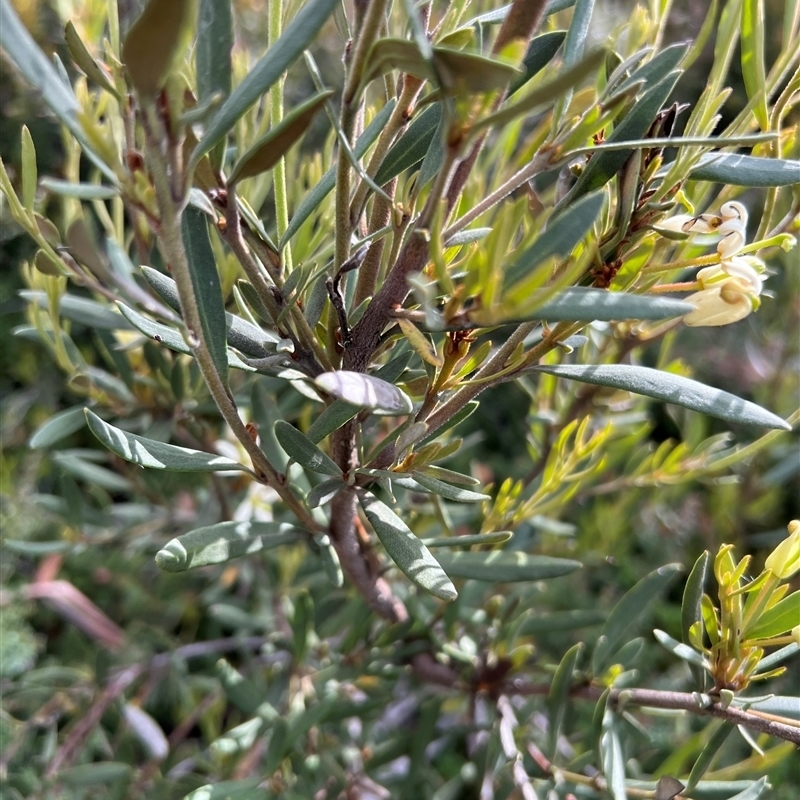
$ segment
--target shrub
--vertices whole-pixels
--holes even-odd
[[[669,352],[684,327],[721,327],[750,316],[764,301],[765,261],[794,246],[800,166],[795,129],[783,125],[797,98],[798,21],[787,13],[779,49],[767,71],[761,3],[713,4],[696,41],[662,45],[667,16],[641,7],[600,45],[589,37],[594,2],[516,2],[488,11],[454,4],[356,2],[346,15],[335,0],[268,5],[268,47],[257,58],[235,45],[230,4],[150,1],[133,24],[110,3],[76,7],[64,33],[73,64],[47,60],[5,0],[0,32],[5,53],[65,128],[64,175],[39,179],[33,138],[23,127],[19,173],[0,172],[8,212],[40,248],[25,272],[29,322],[17,333],[37,340],[66,375],[77,404],[39,426],[30,444],[49,450],[65,478],[43,503],[73,530],[111,531],[131,551],[156,549],[155,562],[165,572],[199,571],[208,602],[233,583],[256,600],[256,617],[227,600],[218,624],[238,635],[146,655],[73,585],[30,583],[25,597],[48,599],[112,651],[127,645],[134,658],[116,670],[81,721],[55,737],[41,781],[22,765],[23,745],[10,755],[16,795],[54,790],[83,798],[105,783],[119,796],[258,797],[526,797],[538,796],[759,797],[767,781],[700,781],[736,726],[758,751],[749,731],[800,742],[791,697],[752,695],[751,682],[775,677],[797,648],[796,527],[752,580],[728,544],[700,556],[686,581],[680,613],[662,621],[663,668],[637,633],[656,601],[674,587],[681,567],[671,563],[638,578],[607,614],[589,592],[546,588],[582,567],[574,541],[558,536],[560,515],[589,494],[717,477],[777,441],[798,420],[689,377],[693,369]],[[497,478],[470,454],[475,408],[513,381],[527,396],[526,467]],[[146,680],[194,657],[233,651],[239,660],[214,667],[228,705],[222,719],[217,696],[189,712],[202,681],[184,682],[169,701]],[[123,747],[87,744],[123,692],[144,679],[149,713],[133,701],[121,704]],[[685,408],[682,435],[651,447],[645,409],[654,401]],[[681,73],[702,54],[717,25],[714,56],[703,91],[690,109],[680,102]],[[675,711],[699,722],[694,742],[670,759],[673,722],[634,716],[633,708]],[[730,63],[739,45],[747,103],[734,120],[720,126]],[[745,446],[702,424],[699,414],[761,433]],[[109,452],[63,447],[85,424]],[[345,42],[343,81],[316,65]],[[309,89],[295,104],[283,90],[286,70]],[[205,730],[188,750],[178,746],[195,721]],[[187,624],[192,610],[181,605],[167,613]],[[158,594],[180,584],[152,575]],[[659,688],[639,688],[638,666]],[[666,672],[683,660],[693,675]],[[705,591],[711,565],[718,589]],[[184,710],[176,728],[170,703]],[[587,645],[570,637],[588,629]]]

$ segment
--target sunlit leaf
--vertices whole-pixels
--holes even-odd
[[[421,472],[413,472],[413,479],[426,490],[430,492],[441,496],[452,501],[466,503],[477,503],[491,499],[490,495],[483,494],[458,487],[444,482]]]
[[[800,623],[800,591],[795,591],[764,612],[743,631],[743,636],[748,639],[757,639],[768,638],[784,634]]]
[[[512,531],[495,531],[497,532],[471,535],[425,538],[421,540],[428,548],[436,548],[440,547],[451,548],[465,546],[498,544],[505,543],[513,537]]]
[[[466,578],[482,581],[502,583],[535,581],[562,576],[581,568],[581,563],[577,561],[547,556],[532,555],[520,552],[497,551],[487,552],[441,553],[440,560],[447,573],[453,577]]]
[[[402,390],[385,380],[361,373],[338,370],[321,374],[314,379],[316,385],[329,394],[361,408],[370,408],[375,414],[390,415],[406,415],[413,412],[413,402]]]
[[[427,107],[414,119],[402,135],[386,154],[374,179],[376,184],[382,186],[407,169],[414,166],[423,160],[437,132],[442,112],[440,104],[436,103]]]
[[[691,180],[700,180],[729,185],[766,188],[795,185],[800,184],[800,161],[771,158],[764,158],[734,153],[725,153],[715,152],[705,154],[696,165],[691,168],[690,174]]]
[[[76,30],[71,20],[66,23],[64,34],[66,43],[73,61],[87,76],[92,81],[119,99],[119,94],[107,73],[91,55]]]

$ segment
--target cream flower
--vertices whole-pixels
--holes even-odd
[[[789,535],[772,552],[766,559],[765,567],[782,580],[788,579],[800,570],[800,521],[794,520],[788,525]]]
[[[737,278],[728,278],[727,280],[713,284],[686,298],[687,302],[694,306],[695,310],[684,316],[683,321],[686,325],[694,327],[727,325],[740,320],[749,315],[758,305],[758,295],[748,281]]]

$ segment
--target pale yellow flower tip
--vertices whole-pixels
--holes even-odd
[[[800,648],[800,625],[794,627],[791,631],[791,636],[795,644]]]
[[[783,580],[787,579],[800,570],[800,521],[794,520],[788,526],[789,535],[779,544],[767,558],[765,564],[766,569],[770,570],[774,575]]]
[[[682,321],[687,325],[693,327],[718,326],[727,325],[745,318],[753,311],[754,307],[752,287],[736,278],[732,278],[724,282],[712,285],[686,298],[687,302],[694,306],[695,310],[684,316]]]

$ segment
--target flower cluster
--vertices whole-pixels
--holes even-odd
[[[693,234],[715,234],[721,236],[716,248],[720,258],[720,263],[700,270],[696,278],[701,290],[686,299],[694,306],[696,310],[684,316],[683,321],[690,326],[717,326],[729,324],[744,318],[759,306],[765,268],[764,263],[756,257],[739,255],[746,242],[747,210],[740,202],[731,201],[722,204],[719,214],[677,215],[665,221],[660,227],[677,232]]]

